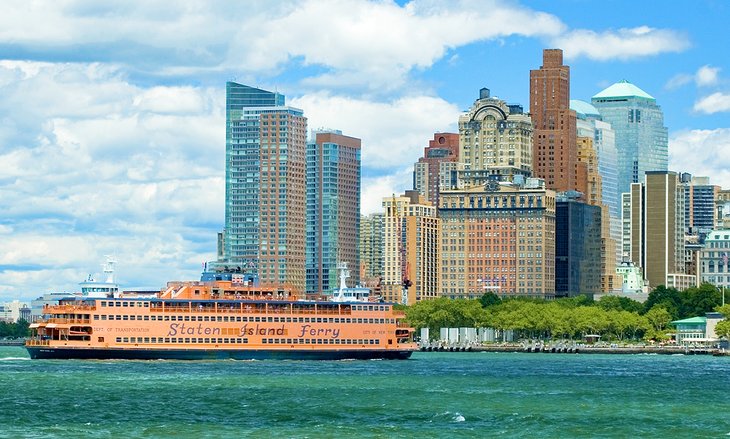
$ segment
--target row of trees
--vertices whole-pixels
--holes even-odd
[[[492,293],[487,293],[478,300],[452,300],[444,298],[420,302],[406,309],[406,315],[410,324],[418,329],[428,327],[434,337],[442,327],[489,327],[497,329],[517,331],[520,337],[549,339],[554,338],[575,338],[590,334],[595,334],[618,340],[635,339],[647,339],[664,340],[671,321],[696,316],[702,316],[707,312],[717,309],[722,300],[721,293],[712,285],[704,284],[699,287],[681,291],[661,286],[651,292],[647,301],[643,303],[624,297],[604,296],[597,302],[585,296],[550,301],[520,298],[502,300]],[[726,328],[730,335],[730,322],[721,322],[717,329],[718,334]],[[730,313],[730,305],[722,310]]]
[[[8,337],[19,338],[28,337],[30,334],[29,327],[29,323],[23,319],[19,319],[16,323],[9,323],[4,321],[0,321],[0,338]]]

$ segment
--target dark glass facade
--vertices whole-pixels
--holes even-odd
[[[581,294],[591,296],[601,291],[601,210],[599,206],[592,206],[573,200],[556,202],[555,265],[555,297],[573,297]]]

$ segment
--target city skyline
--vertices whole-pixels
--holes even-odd
[[[163,3],[98,4],[93,2],[41,3],[7,2],[0,37],[0,169],[0,237],[0,300],[31,299],[47,291],[75,290],[88,273],[98,273],[107,253],[119,259],[117,276],[123,288],[160,288],[169,279],[197,279],[202,262],[216,259],[216,233],[223,229],[225,188],[225,82],[230,80],[287,95],[287,105],[303,110],[309,129],[332,128],[363,140],[362,214],[380,211],[383,197],[410,189],[414,164],[436,132],[458,133],[458,117],[472,105],[484,86],[497,98],[529,108],[529,71],[540,67],[543,48],[561,48],[571,72],[571,99],[585,100],[624,78],[656,98],[669,131],[669,170],[710,176],[710,183],[730,188],[730,171],[723,168],[723,155],[730,147],[730,66],[721,46],[721,29],[730,17],[730,4],[709,1],[694,4],[691,9],[656,1],[644,2],[642,9],[656,14],[634,14],[632,2],[405,2],[306,2],[249,4],[186,2],[171,8]]]

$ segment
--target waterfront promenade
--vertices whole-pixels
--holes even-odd
[[[650,354],[673,355],[727,355],[725,352],[713,347],[668,346],[636,345],[598,345],[576,344],[543,344],[539,343],[529,344],[505,344],[472,345],[466,346],[434,345],[420,348],[421,352],[492,352],[515,353],[562,353],[585,354]]]

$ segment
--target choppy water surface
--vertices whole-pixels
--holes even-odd
[[[567,437],[727,437],[730,433],[730,357],[693,356],[454,353],[416,353],[409,361],[348,361],[326,362],[300,361],[126,361],[30,360],[22,347],[0,347],[0,437],[66,438],[169,437],[181,438],[220,437]]]

